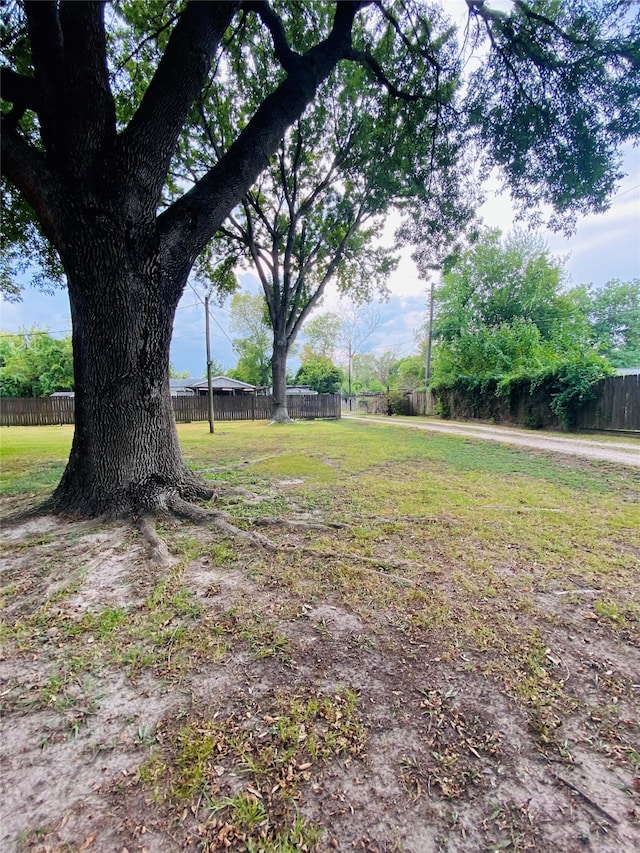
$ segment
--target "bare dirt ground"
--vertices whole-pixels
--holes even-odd
[[[268,498],[296,518],[320,522],[340,516],[350,524],[322,531],[282,529],[274,536],[282,547],[307,549],[269,553],[189,525],[169,525],[162,531],[176,559],[169,570],[151,566],[142,543],[127,525],[68,522],[48,516],[7,526],[3,534],[4,633],[0,667],[2,726],[0,849],[46,853],[170,853],[174,851],[362,851],[394,853],[505,851],[628,853],[640,849],[640,630],[638,585],[619,590],[622,575],[579,576],[577,558],[566,556],[563,572],[547,570],[509,541],[486,563],[473,563],[456,537],[461,521],[450,512],[364,519],[361,507],[334,487],[326,504],[310,511],[299,494],[305,477],[269,481]],[[562,506],[513,508],[491,506],[477,524],[545,526],[561,516]],[[638,578],[640,547],[625,531],[612,528],[610,548],[623,572]],[[412,470],[399,463],[380,470],[392,482],[409,482]],[[337,552],[347,538],[368,547]],[[630,485],[621,500],[638,501]],[[475,555],[490,546],[469,541]],[[326,457],[327,471],[339,463]]]
[[[615,441],[603,441],[596,438],[572,437],[534,433],[519,428],[450,421],[431,421],[411,419],[402,419],[346,414],[345,417],[423,430],[465,436],[536,449],[556,453],[565,454],[640,467],[640,438],[633,439],[624,437]]]

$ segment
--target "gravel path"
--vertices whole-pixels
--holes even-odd
[[[461,435],[476,439],[482,439],[517,445],[542,450],[606,461],[640,468],[640,439],[626,439],[620,442],[602,441],[592,438],[564,437],[542,433],[531,433],[522,429],[461,422],[450,422],[365,416],[349,414],[342,416],[350,419],[415,429]]]

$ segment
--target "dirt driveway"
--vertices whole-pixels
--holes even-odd
[[[615,442],[574,436],[565,438],[555,434],[533,433],[516,428],[458,422],[446,422],[415,418],[407,418],[362,416],[349,414],[348,418],[416,429],[462,435],[476,439],[481,439],[522,446],[546,451],[578,456],[636,467],[640,467],[640,439],[627,439]]]

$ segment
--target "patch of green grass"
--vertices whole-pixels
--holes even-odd
[[[59,482],[69,454],[73,433],[73,427],[65,425],[44,427],[0,427],[0,495],[17,495],[23,493],[41,494],[52,490]]]
[[[215,564],[219,566],[228,563],[234,562],[238,557],[236,550],[227,543],[222,542],[220,543],[214,543],[209,545],[207,552]]]
[[[272,826],[267,809],[262,801],[250,794],[239,794],[232,797],[225,797],[211,804],[210,810],[213,815],[222,814],[226,826],[232,829],[227,835],[230,844],[234,836],[246,843],[246,853],[294,853],[298,851],[312,849],[320,839],[321,833],[316,829],[307,825],[306,821],[298,814],[293,815],[290,826]]]
[[[241,849],[278,853],[311,848],[319,839],[318,830],[308,826],[294,808],[300,784],[310,781],[312,772],[333,757],[358,755],[363,750],[365,735],[357,709],[358,698],[354,691],[346,689],[332,694],[276,695],[267,706],[269,696],[263,696],[259,706],[248,703],[236,708],[236,713],[224,719],[213,719],[193,713],[183,721],[168,720],[158,728],[157,744],[138,772],[141,782],[151,790],[156,800],[173,806],[178,816],[189,803],[195,816],[204,807],[210,816],[206,823],[198,823],[203,832],[211,832],[218,837],[222,829],[226,847],[241,843]],[[233,790],[228,778],[239,775],[249,779],[241,793]]]
[[[79,615],[63,611],[56,605],[57,597],[45,603],[31,615],[2,623],[0,632],[3,642],[18,650],[35,652],[46,646],[54,651],[60,670],[79,676],[84,672],[93,672],[109,664],[122,666],[130,677],[136,677],[142,670],[151,668],[166,677],[177,677],[201,658],[214,662],[221,660],[230,645],[224,627],[210,614],[203,615],[201,607],[191,591],[180,586],[178,577],[170,577],[158,583],[142,604],[132,610],[110,605],[97,612],[87,611]]]
[[[0,478],[0,495],[11,496],[27,493],[37,496],[47,494],[54,490],[61,478],[67,462],[47,462],[30,467],[25,473],[4,471]]]
[[[609,599],[610,600],[596,600],[593,604],[593,608],[596,614],[607,620],[615,626],[621,628],[627,627],[627,619],[625,616],[624,610],[621,605]]]

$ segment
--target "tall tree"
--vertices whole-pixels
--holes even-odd
[[[583,288],[567,291],[562,288],[562,266],[550,256],[544,243],[534,235],[516,233],[501,241],[499,232],[487,232],[474,248],[465,252],[444,277],[444,282],[438,293],[439,310],[434,329],[438,341],[431,388],[454,390],[473,401],[489,400],[493,395],[507,396],[516,388],[528,387],[529,391],[545,385],[549,393],[551,408],[567,427],[571,424],[579,405],[590,398],[594,383],[607,374],[609,367],[592,346]]]
[[[11,66],[2,68],[3,98],[13,106],[2,122],[2,169],[10,184],[10,200],[27,201],[46,240],[56,248],[64,269],[71,306],[76,397],[76,425],[69,462],[51,503],[54,508],[84,514],[154,512],[165,506],[181,512],[182,499],[212,493],[186,469],[179,447],[169,393],[169,347],[175,311],[190,270],[222,222],[267,165],[287,127],[297,120],[335,66],[352,52],[352,27],[362,3],[339,3],[316,40],[305,30],[292,47],[286,13],[279,16],[265,3],[122,4],[107,33],[102,2],[28,2],[3,9]],[[192,189],[175,197],[175,168],[191,125],[193,106],[223,60],[224,37],[242,39],[242,31],[228,31],[236,15],[254,18],[271,33],[277,80],[216,164],[199,177]],[[249,64],[229,71],[231,88],[251,72]]]
[[[595,341],[603,355],[616,367],[640,367],[640,278],[627,282],[612,279],[601,288],[590,288],[591,303],[588,310]]]
[[[354,360],[357,355],[362,352],[365,343],[371,336],[380,323],[380,315],[376,307],[371,305],[359,305],[353,303],[346,303],[341,311],[342,323],[338,336],[337,346],[347,367],[347,392],[351,397],[353,388]]]
[[[373,372],[375,377],[380,383],[386,391],[389,391],[391,378],[394,365],[398,362],[397,354],[394,350],[386,349],[379,353],[373,354],[372,362]]]
[[[342,371],[325,356],[317,356],[307,361],[303,361],[295,377],[296,384],[307,385],[313,390],[325,394],[333,394],[339,392],[343,378]]]
[[[81,514],[186,511],[184,499],[212,492],[184,466],[168,394],[169,346],[175,311],[190,271],[224,221],[252,187],[287,133],[341,62],[359,73],[361,65],[380,82],[381,109],[402,91],[415,62],[439,63],[430,35],[441,13],[436,7],[414,0],[392,7],[380,2],[323,2],[310,6],[263,0],[216,2],[122,2],[106,22],[102,2],[22,2],[3,4],[4,55],[2,95],[9,108],[2,121],[2,173],[6,179],[7,239],[27,252],[51,250],[63,268],[71,306],[77,422],[69,461],[50,508]],[[529,205],[548,200],[562,213],[602,207],[616,182],[616,145],[638,134],[638,21],[623,2],[543,4],[514,3],[510,14],[499,16],[480,0],[466,0],[472,26],[489,47],[479,57],[480,69],[468,88],[470,101],[458,118],[483,147],[487,161],[502,165],[515,192]],[[243,122],[223,150],[214,152],[209,140],[193,136],[201,104],[217,78],[231,94],[244,92],[247,79],[263,82],[262,63],[270,67],[270,86],[245,108]],[[404,45],[403,62],[385,70],[385,56]],[[373,138],[363,155],[373,164],[379,154]],[[430,181],[433,150],[423,165],[424,184]],[[190,174],[196,183],[186,192],[184,182]],[[209,146],[208,161],[196,155]],[[222,109],[216,121],[228,121]]]
[[[233,340],[234,347],[239,356],[238,364],[231,372],[234,378],[259,386],[268,386],[271,371],[270,358],[270,329],[263,299],[259,294],[237,293],[231,299],[230,320],[230,331],[238,335]]]
[[[333,359],[342,320],[335,312],[324,312],[311,319],[305,324],[303,332],[303,343],[300,355],[303,362],[319,357]]]
[[[415,390],[421,386],[424,386],[425,378],[425,360],[423,356],[419,355],[409,355],[400,359],[393,364],[391,370],[391,378],[392,386],[404,390]]]
[[[379,82],[347,69],[334,72],[321,91],[318,99],[284,137],[275,159],[221,229],[233,252],[234,248],[253,262],[263,289],[273,333],[272,378],[275,420],[288,420],[285,377],[288,353],[304,322],[323,295],[329,282],[335,280],[340,291],[366,301],[376,293],[384,293],[387,277],[396,264],[392,251],[373,245],[391,206],[410,194],[425,193],[416,164],[423,164],[428,156],[438,159],[438,169],[446,170],[460,147],[451,128],[445,134],[444,121],[438,122],[438,111],[449,109],[449,123],[453,126],[452,100],[455,90],[456,62],[445,35],[434,29],[431,39],[430,64],[418,55],[413,60],[411,90],[423,89],[423,94],[408,104],[400,96],[379,110]],[[386,59],[391,63],[401,59],[390,45]],[[378,157],[370,157],[373,139],[378,149]],[[225,104],[228,117],[239,112]],[[234,128],[242,122],[241,114],[230,124]]]
[[[573,299],[564,294],[561,287],[564,274],[562,264],[551,256],[543,240],[537,234],[516,230],[503,239],[499,230],[486,231],[475,245],[463,253],[444,277],[443,283],[436,294],[437,314],[435,325],[435,336],[443,340],[452,340],[464,332],[472,332],[484,327],[491,328],[510,323],[515,319],[525,319],[535,324],[543,338],[549,338],[555,324],[574,315],[576,307]]]

